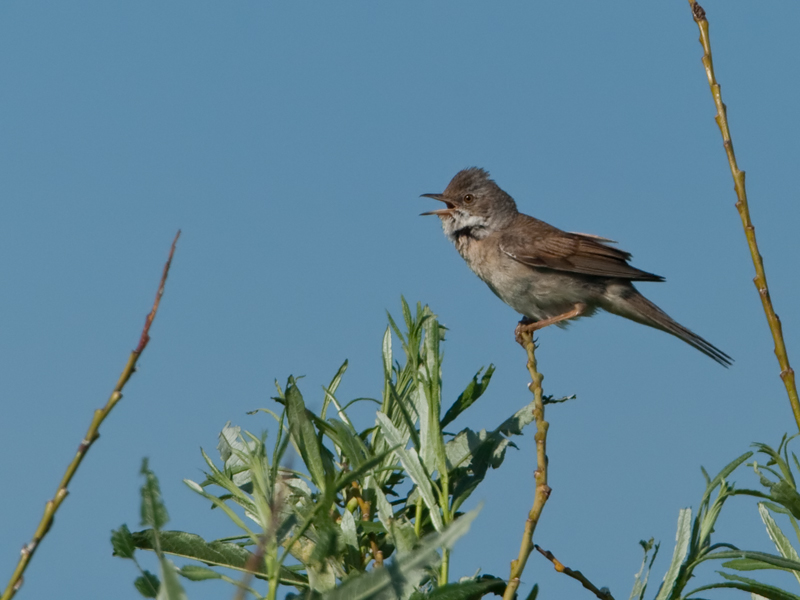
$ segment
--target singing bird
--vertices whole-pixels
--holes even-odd
[[[613,240],[590,235],[566,232],[518,211],[515,201],[491,179],[488,172],[472,166],[457,173],[443,193],[421,195],[444,202],[445,208],[423,213],[440,217],[445,234],[453,243],[472,271],[481,278],[500,299],[524,316],[515,331],[518,342],[523,331],[533,331],[552,324],[563,326],[570,320],[590,316],[600,309],[672,334],[726,367],[733,363],[729,356],[704,339],[678,323],[640,293],[632,283],[636,281],[664,281],[663,277],[635,268],[629,264],[630,254],[612,246]]]

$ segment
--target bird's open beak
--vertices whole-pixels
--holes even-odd
[[[426,193],[421,195],[421,197],[428,197],[446,203],[446,208],[436,210],[423,213],[422,212],[420,216],[434,215],[439,216],[452,216],[454,207],[454,205],[450,202],[444,198],[443,194]]]

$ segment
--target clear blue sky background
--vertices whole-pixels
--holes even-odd
[[[471,274],[432,218],[417,217],[433,203],[418,194],[441,191],[456,171],[472,164],[488,168],[521,209],[564,229],[610,236],[635,255],[634,265],[667,277],[668,283],[640,285],[647,297],[737,359],[728,371],[668,335],[607,315],[541,333],[540,364],[547,394],[578,394],[578,400],[548,409],[552,496],[535,539],[566,563],[626,598],[641,556],[638,540],[653,536],[665,544],[653,578],[656,589],[671,554],[678,509],[698,503],[703,487],[700,464],[714,472],[757,441],[775,443],[794,428],[757,292],[697,43],[698,33],[686,2],[582,2],[297,3],[259,2],[7,2],[0,4],[0,432],[3,442],[0,559],[3,586],[96,409],[103,405],[141,331],[174,231],[183,230],[164,301],[139,369],[71,486],[71,493],[28,571],[20,598],[135,598],[133,565],[111,556],[109,531],[124,522],[138,528],[139,461],[149,455],[172,515],[170,526],[213,538],[233,533],[226,520],[183,485],[182,478],[201,478],[200,446],[212,450],[226,420],[260,432],[268,420],[244,412],[272,404],[272,380],[300,374],[308,404],[318,407],[325,385],[345,358],[351,363],[340,397],[378,396],[381,388],[380,343],[388,310],[398,314],[400,296],[429,303],[449,329],[443,382],[449,403],[482,364],[498,366],[490,390],[461,426],[492,427],[529,400],[523,353],[511,337],[517,316]],[[790,355],[800,362],[798,191],[800,2],[708,2],[716,64],[776,306],[783,320]],[[507,574],[532,497],[533,437],[527,436],[473,498],[486,501],[482,513],[454,554],[453,575]],[[754,506],[735,499],[718,527],[718,540],[771,551]],[[590,597],[584,590],[533,555],[521,591],[538,581],[544,598]],[[187,584],[192,599],[229,597],[224,583]],[[743,470],[740,485],[757,485]]]

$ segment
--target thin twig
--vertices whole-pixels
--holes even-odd
[[[535,354],[535,345],[532,332],[523,332],[521,336],[528,355],[527,367],[533,382],[529,385],[534,395],[534,407],[533,412],[537,425],[537,431],[534,437],[537,453],[537,468],[534,473],[536,485],[533,505],[527,518],[518,557],[511,562],[510,576],[503,598],[507,600],[513,599],[520,584],[520,578],[533,548],[533,535],[543,509],[551,493],[551,488],[547,485],[548,475],[548,469],[546,451],[546,442],[549,425],[545,420],[542,384],[543,376],[538,372]]]
[[[152,309],[148,315],[137,347],[133,350],[121,375],[106,405],[101,409],[96,410],[87,433],[79,445],[75,456],[69,465],[58,487],[54,498],[46,503],[44,514],[30,542],[23,547],[19,561],[0,600],[10,600],[23,585],[23,575],[34,553],[52,525],[55,514],[68,494],[68,486],[90,447],[99,437],[99,428],[112,409],[122,398],[122,390],[134,372],[138,359],[150,340],[149,330],[156,315],[164,290],[167,277],[180,233],[179,230],[173,241],[167,262],[164,267],[160,283]]]
[[[694,0],[689,0],[693,17],[699,28],[700,40],[704,53],[702,60],[717,112],[715,119],[721,132],[724,146],[734,181],[734,187],[737,197],[736,207],[740,216],[756,273],[754,283],[759,293],[775,345],[775,353],[781,369],[780,376],[784,383],[798,428],[800,430],[800,401],[796,387],[794,371],[790,366],[782,332],[781,322],[773,307],[768,288],[763,261],[758,249],[754,227],[751,220],[745,186],[745,173],[738,168],[728,124],[726,106],[722,101],[720,85],[716,81],[713,64],[709,33],[709,26],[704,9]]]
[[[539,545],[534,545],[536,550],[553,563],[555,570],[568,576],[578,581],[587,589],[593,593],[601,600],[615,600],[609,590],[605,588],[599,589],[593,584],[579,571],[573,570],[559,562],[551,552],[543,549]]]

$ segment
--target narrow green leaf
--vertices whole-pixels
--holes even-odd
[[[180,582],[175,565],[163,556],[160,560],[162,584],[159,589],[157,600],[189,600]]]
[[[800,518],[800,495],[785,479],[772,484],[770,491],[770,497],[776,502],[786,507],[795,518]]]
[[[770,514],[764,503],[758,503],[759,513],[765,525],[768,535],[775,545],[782,557],[796,562],[800,565],[800,557],[787,538],[781,530]],[[797,570],[792,572],[800,584],[800,574]]]
[[[384,371],[386,377],[391,377],[393,360],[391,330],[387,325],[382,342],[382,355]],[[390,320],[391,316],[389,316]]]
[[[251,474],[248,468],[246,457],[256,449],[257,443],[252,441],[248,442],[242,439],[241,428],[237,426],[232,426],[228,421],[220,433],[217,448],[223,463],[226,475],[230,473],[234,485],[239,488],[251,482]]]
[[[755,580],[741,577],[723,572],[718,573],[730,582],[726,583],[716,583],[703,586],[697,588],[688,594],[687,597],[703,590],[731,588],[753,593],[760,595],[769,600],[800,600],[800,596],[797,596],[779,588],[761,583]]]
[[[753,455],[753,451],[748,451],[732,461],[722,469],[708,485],[700,504],[707,502],[715,488],[720,485],[722,481],[728,477],[732,472]]]
[[[420,592],[416,592],[411,596],[410,600],[475,600],[489,594],[500,596],[504,593],[506,586],[506,581],[502,579],[493,577],[488,577],[482,580],[470,580],[447,584],[436,588],[432,591],[424,594]]]
[[[184,478],[184,483],[191,489],[211,502],[216,507],[224,511],[227,516],[232,521],[250,536],[253,540],[257,539],[258,535],[246,525],[239,515],[236,514],[227,504],[224,500],[207,492],[197,483]],[[253,505],[253,512],[255,512],[255,506]]]
[[[414,320],[412,317],[409,306],[405,298],[401,296],[401,303],[402,311],[405,322],[407,329],[410,333],[414,327]]]
[[[143,597],[150,598],[156,598],[160,587],[160,581],[157,576],[150,572],[151,571],[144,570],[141,576],[137,577],[134,583],[135,587]]]
[[[479,381],[478,379],[484,369],[482,368],[477,372],[471,381],[453,404],[447,411],[441,421],[441,427],[442,429],[457,418],[460,414],[480,398],[486,390],[496,368],[491,363]]]
[[[353,467],[357,468],[361,466],[369,456],[369,451],[359,436],[354,434],[350,426],[336,419],[329,419],[328,422],[336,433],[335,436],[326,433],[336,445],[339,449],[342,462],[346,461]]]
[[[322,410],[320,412],[320,418],[324,421],[326,418],[326,412],[329,401],[335,406],[339,419],[348,424],[352,431],[355,432],[354,428],[335,395],[342,378],[348,367],[348,362],[346,359],[339,369],[328,387],[323,389],[325,393]]]
[[[759,560],[749,559],[734,559],[726,562],[722,563],[722,567],[741,571],[764,570],[784,570],[772,565]]]
[[[644,551],[644,557],[639,571],[635,577],[634,585],[630,595],[629,600],[643,600],[652,566],[659,549],[659,545],[654,543],[652,538],[648,541],[639,541]],[[653,554],[651,558],[649,554],[651,549],[653,549]],[[648,558],[650,559],[648,565]]]
[[[192,581],[199,581],[213,579],[221,579],[222,575],[209,568],[196,565],[185,565],[177,572],[182,576]]]
[[[304,463],[308,469],[313,482],[323,494],[326,489],[326,476],[319,439],[309,417],[301,394],[294,382],[290,380],[285,394],[287,413],[291,434]]]
[[[342,516],[340,524],[341,536],[342,541],[347,545],[357,550],[358,550],[359,546],[355,521],[353,515],[348,510],[344,510]]]
[[[321,600],[391,600],[409,597],[419,582],[426,574],[426,570],[438,563],[440,559],[437,550],[443,547],[450,548],[456,541],[467,532],[477,513],[477,509],[468,513],[457,519],[444,531],[427,536],[421,541],[420,545],[411,552],[397,557],[380,569],[376,569],[366,574],[349,579],[337,588],[322,595]]]
[[[800,562],[774,555],[762,552],[750,551],[720,551],[707,554],[697,561],[702,562],[709,560],[738,559],[749,559],[759,561],[780,569],[800,571]]]
[[[534,584],[534,585],[526,600],[536,600],[539,591],[538,584]]]
[[[396,450],[396,446],[387,449],[376,456],[372,457],[365,461],[356,469],[342,473],[336,482],[336,490],[339,491],[343,489],[351,483],[360,479],[369,474],[382,463],[385,458]]]
[[[112,555],[128,559],[132,559],[134,556],[135,548],[132,535],[126,524],[123,524],[118,530],[112,530],[111,540],[113,551]]]
[[[207,565],[230,568],[242,573],[248,572],[247,565],[252,553],[245,548],[237,544],[218,541],[207,542],[199,535],[178,531],[160,531],[159,539],[163,553],[183,558],[196,560]],[[152,529],[132,533],[134,544],[138,549],[147,550],[154,550],[154,539]],[[293,573],[285,568],[281,568],[281,581],[289,585],[307,586],[307,582],[304,577]],[[266,566],[262,563],[255,572],[255,576],[260,579],[266,579],[268,575]]]
[[[409,476],[417,487],[429,511],[434,526],[437,531],[443,531],[443,524],[439,508],[434,495],[430,477],[422,465],[414,448],[407,450],[404,446],[406,442],[385,414],[379,412],[376,417],[384,435],[391,445],[395,447],[394,451],[400,460]]]
[[[415,543],[418,541],[412,524],[404,517],[395,518],[392,508],[385,495],[376,481],[375,477],[370,475],[366,479],[365,488],[372,494],[374,494],[378,518],[380,523],[388,534],[392,542],[400,552],[410,551]],[[366,530],[367,522],[362,522],[361,526]]]
[[[690,508],[680,509],[676,537],[676,542],[671,563],[669,568],[665,576],[660,590],[655,600],[665,600],[671,596],[681,566],[686,556],[691,536],[691,524],[692,512]]]
[[[164,504],[162,500],[160,488],[158,480],[153,471],[149,469],[148,459],[144,457],[140,472],[145,477],[145,482],[141,488],[141,524],[158,530],[168,522],[169,518]]]

